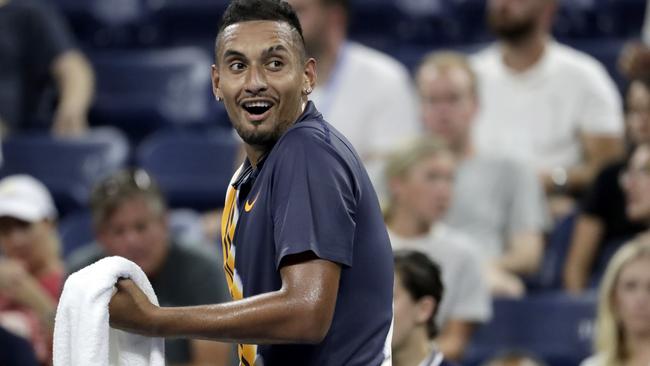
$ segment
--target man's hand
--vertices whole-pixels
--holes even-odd
[[[157,307],[152,304],[145,295],[132,280],[122,279],[116,283],[117,292],[113,296],[109,304],[109,317],[111,327],[123,330],[132,333],[150,336],[156,336],[154,333],[155,329],[151,320]]]

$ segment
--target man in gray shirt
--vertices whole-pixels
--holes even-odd
[[[493,294],[518,297],[524,294],[525,288],[520,276],[535,273],[538,269],[543,253],[543,232],[549,220],[543,190],[532,170],[520,163],[502,158],[477,155],[471,143],[471,131],[474,118],[478,110],[478,102],[476,92],[476,78],[464,56],[449,52],[431,54],[425,57],[416,74],[416,81],[422,107],[422,119],[425,130],[445,141],[460,161],[455,178],[453,198],[445,220],[448,225],[472,237],[476,252],[487,262],[488,280]]]

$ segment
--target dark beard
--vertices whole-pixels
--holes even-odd
[[[510,23],[502,22],[496,15],[488,15],[488,24],[492,32],[500,39],[509,43],[520,43],[528,39],[530,35],[534,33],[535,29],[535,22],[531,19],[519,21],[511,21]]]

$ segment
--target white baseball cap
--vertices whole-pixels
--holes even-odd
[[[29,175],[13,175],[0,180],[0,217],[5,216],[33,223],[46,219],[54,219],[58,215],[52,198],[48,190],[45,185]]]

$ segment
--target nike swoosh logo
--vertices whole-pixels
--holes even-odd
[[[255,197],[251,203],[249,200],[246,200],[244,208],[245,212],[249,212],[251,211],[259,196],[259,191],[258,193]]]

